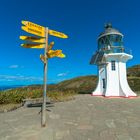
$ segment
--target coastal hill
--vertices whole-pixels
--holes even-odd
[[[73,98],[75,94],[91,94],[92,90],[93,92],[98,82],[98,77],[95,75],[89,75],[87,76],[82,76],[78,77],[63,81],[57,84],[54,84],[48,85],[47,92],[47,96],[53,101],[65,101]],[[11,104],[23,103],[21,102],[25,99],[39,98],[42,98],[43,89],[43,85],[31,85],[29,86],[19,87],[12,89],[1,91],[0,92],[0,105],[5,104]],[[140,65],[136,65],[127,69],[127,74],[128,82],[132,90],[136,92],[138,94],[140,94]]]
[[[48,90],[73,90],[79,92],[90,92],[94,90],[97,84],[98,80],[98,79],[97,75],[87,75],[85,76],[81,76],[66,80],[65,80],[61,82],[56,84],[52,84],[48,85]],[[140,91],[140,65],[135,65],[133,66],[128,68],[127,71],[127,76],[128,82],[131,88],[135,91]],[[42,85],[34,85],[24,86],[20,85],[22,86],[17,86],[13,87],[15,86],[8,87],[10,86],[0,87],[3,90],[7,88],[8,89],[10,89],[14,87],[14,88],[18,89],[22,88],[27,89],[25,88],[32,89],[42,89]]]
[[[135,65],[127,69],[127,76],[132,77],[140,77],[140,65]]]
[[[65,91],[72,90],[77,92],[78,93],[91,93],[95,88],[97,84],[98,80],[98,79],[97,75],[89,75],[85,76],[81,76],[77,77],[67,80],[65,80],[59,83],[55,84],[48,85],[48,90],[50,91],[54,90],[61,91]],[[127,71],[127,76],[128,82],[130,86],[132,89],[132,90],[136,91],[140,91],[140,65],[135,65],[133,66],[128,68]],[[42,85],[30,85],[22,88],[26,89],[27,88],[29,90],[41,89],[42,91],[43,87]],[[21,88],[16,88],[19,89]]]
[[[49,89],[53,88],[54,89],[61,90],[65,90],[72,89],[77,91],[81,93],[84,92],[82,93],[86,92],[84,93],[90,92],[94,90],[96,86],[98,81],[98,77],[95,75],[90,75],[86,76],[82,76],[67,80],[66,80],[54,85],[49,85]],[[140,65],[136,65],[134,66],[133,66],[127,69],[127,74],[128,82],[130,86],[132,89],[132,90],[136,91],[140,91]]]
[[[53,88],[59,90],[73,90],[80,93],[85,92],[90,92],[95,89],[96,85],[98,79],[97,76],[93,75],[89,75],[87,76],[82,76],[67,80],[61,82],[55,85],[53,85]],[[52,87],[50,86],[49,86],[50,88]]]
[[[129,84],[132,89],[132,90],[136,91],[140,91],[140,65],[135,65],[127,69],[127,73],[128,81]]]

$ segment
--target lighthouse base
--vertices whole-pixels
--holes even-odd
[[[107,54],[104,56],[106,61],[106,64],[100,65],[98,67],[99,71],[98,84],[94,92],[92,92],[92,95],[95,96],[114,97],[128,97],[126,98],[132,97],[136,97],[137,95],[133,92],[129,86],[127,79],[126,68],[126,61],[132,58],[132,55],[131,55],[124,53],[117,53],[115,54]]]
[[[101,97],[110,98],[135,98],[139,96],[135,95],[137,96],[110,96],[100,95],[96,95],[92,93],[91,96]]]

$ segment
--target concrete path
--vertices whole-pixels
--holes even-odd
[[[124,99],[126,98],[118,99],[111,99],[100,97],[95,97],[88,95],[78,95],[75,100],[64,102],[56,103],[47,107],[48,111],[46,111],[47,117],[47,128],[40,128],[40,107],[26,108],[23,107],[11,112],[5,113],[0,113],[0,140],[140,140],[140,98],[130,99]]]

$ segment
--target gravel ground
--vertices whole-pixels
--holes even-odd
[[[47,124],[45,128],[41,128],[40,122],[41,118],[40,111],[40,107],[32,107],[28,108],[22,107],[15,110],[11,112],[4,113],[0,113],[0,140],[140,140],[140,118],[139,120],[140,114],[140,97],[130,99],[124,98],[111,98],[95,97],[88,95],[77,95],[74,100],[69,101],[65,102],[60,102],[52,104],[47,105],[46,116],[47,114]]]

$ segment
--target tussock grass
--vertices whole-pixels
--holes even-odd
[[[48,85],[47,90],[47,96],[53,101],[63,101],[67,100],[72,99],[75,94],[84,94],[91,93],[95,88],[97,84],[98,80],[97,76],[93,75],[88,75],[90,76],[83,76],[75,78],[61,82],[55,85]],[[39,85],[33,85],[35,86],[31,86],[20,88],[18,88],[10,90],[0,91],[0,105],[5,104],[18,104],[22,102],[24,100],[22,99],[27,99],[42,98],[43,92],[43,86]],[[133,91],[140,91],[140,77],[137,76],[135,72],[135,69],[131,68],[132,69],[128,69],[128,80],[129,84]],[[137,67],[137,74],[140,70],[140,67],[139,70]],[[140,92],[135,92],[138,93],[140,96]]]
[[[22,104],[1,104],[0,107],[0,113],[7,112],[14,110],[22,106]]]
[[[25,99],[29,99],[42,98],[43,94],[43,88],[40,86],[31,86],[29,87],[20,88],[9,90],[1,91],[0,94],[0,102],[1,106],[3,104],[16,104],[23,103],[21,102]],[[56,101],[64,101],[66,100],[73,99],[73,95],[74,95],[77,93],[73,90],[64,90],[48,89],[47,94],[47,96],[51,99],[49,100]]]

